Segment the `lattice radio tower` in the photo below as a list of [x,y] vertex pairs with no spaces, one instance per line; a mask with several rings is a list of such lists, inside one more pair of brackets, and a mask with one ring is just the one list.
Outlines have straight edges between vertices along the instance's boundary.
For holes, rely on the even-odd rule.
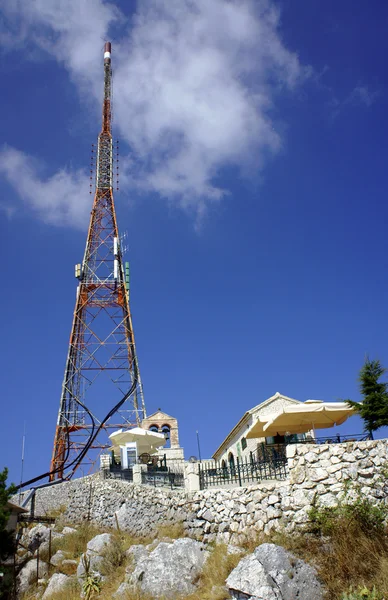
[[110,430],[137,426],[146,415],[129,304],[129,266],[123,260],[113,198],[114,160],[114,147],[111,131],[111,43],[106,43],[104,47],[104,93],[101,130],[95,155],[96,175],[95,193],[83,262],[76,266],[76,276],[79,281],[54,441],[49,480],[70,478],[77,467],[82,463],[84,472],[90,472],[103,449],[109,447],[108,436]]

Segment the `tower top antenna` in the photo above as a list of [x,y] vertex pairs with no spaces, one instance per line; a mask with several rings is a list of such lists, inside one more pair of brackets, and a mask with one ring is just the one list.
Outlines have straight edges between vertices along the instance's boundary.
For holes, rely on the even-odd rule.
[[102,134],[111,135],[111,84],[112,80],[111,59],[111,43],[107,41],[104,45],[104,93],[103,104],[102,127]]
[[111,58],[111,42],[106,42],[104,45],[104,63],[109,60],[110,62]]

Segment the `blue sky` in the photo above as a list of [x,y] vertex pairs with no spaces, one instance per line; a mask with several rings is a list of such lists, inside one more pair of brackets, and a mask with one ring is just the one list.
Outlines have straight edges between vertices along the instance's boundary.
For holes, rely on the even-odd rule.
[[[386,70],[388,10],[386,2],[317,1],[181,0],[109,3],[98,0],[32,0],[28,2],[3,1],[0,34],[2,80],[0,142],[2,189],[0,220],[3,263],[1,379],[3,418],[0,425],[1,463],[10,467],[12,480],[19,480],[22,431],[26,420],[26,478],[41,473],[49,465],[75,297],[74,264],[82,259],[91,202],[88,171],[90,147],[99,133],[102,89],[102,51],[104,39],[113,39],[114,101],[114,130],[121,143],[120,190],[115,197],[120,230],[128,231],[132,312],[148,414],[160,407],[179,419],[181,441],[187,457],[197,453],[195,430],[200,430],[202,456],[210,456],[245,411],[278,391],[298,399],[359,399],[357,375],[367,353],[388,366],[386,335],[388,296],[386,145],[388,131]],[[341,428],[346,433],[362,432],[362,423],[354,417]]]

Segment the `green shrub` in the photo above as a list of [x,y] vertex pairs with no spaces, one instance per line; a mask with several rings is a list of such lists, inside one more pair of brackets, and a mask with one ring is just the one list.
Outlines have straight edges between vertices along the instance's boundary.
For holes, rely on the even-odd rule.
[[377,591],[375,587],[371,590],[365,587],[360,587],[356,590],[351,587],[348,592],[345,592],[340,600],[384,600],[383,596]]
[[101,578],[92,574],[90,567],[90,560],[85,554],[82,558],[82,562],[84,567],[85,573],[84,580],[82,585],[82,589],[86,600],[90,600],[94,596],[99,594],[101,590]]
[[108,576],[113,570],[118,568],[124,563],[125,557],[125,553],[123,550],[121,539],[117,536],[115,536],[110,544],[106,546],[102,553],[103,558],[103,562],[101,566],[101,571],[102,575]]
[[352,527],[359,528],[367,537],[372,537],[384,535],[386,522],[388,518],[388,505],[381,502],[377,505],[372,504],[370,499],[362,495],[361,491],[359,487],[353,486],[353,491],[356,495],[355,499],[350,502],[348,498],[351,488],[348,483],[345,487],[345,492],[343,500],[335,507],[321,507],[314,505],[309,513],[310,522],[309,529],[311,533],[329,536],[345,521]]

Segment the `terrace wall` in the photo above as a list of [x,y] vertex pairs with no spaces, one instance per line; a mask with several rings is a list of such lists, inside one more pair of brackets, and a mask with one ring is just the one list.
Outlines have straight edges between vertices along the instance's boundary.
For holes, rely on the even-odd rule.
[[[43,515],[61,507],[65,507],[64,519],[76,523],[89,519],[107,527],[119,527],[139,535],[149,534],[157,525],[182,521],[188,533],[194,537],[227,542],[237,542],[241,537],[284,527],[289,531],[305,526],[309,518],[309,511],[313,505],[334,506],[344,495],[345,482],[350,480],[354,485],[350,487],[349,498],[354,497],[356,486],[360,489],[363,496],[375,503],[387,501],[387,488],[388,440],[369,441],[319,445],[303,444],[287,446],[288,479],[281,481],[267,481],[245,487],[226,488],[216,488],[199,491],[187,490],[167,490],[115,480],[105,480],[98,474],[36,491],[36,514]],[[187,482],[196,476],[196,464],[188,466]]]

